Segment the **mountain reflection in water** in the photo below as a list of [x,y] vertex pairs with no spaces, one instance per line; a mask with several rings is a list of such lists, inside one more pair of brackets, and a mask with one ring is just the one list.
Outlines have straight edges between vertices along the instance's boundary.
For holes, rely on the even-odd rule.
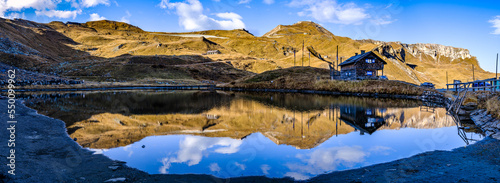
[[[232,177],[246,175],[264,175],[272,177],[282,177],[286,176],[303,179],[330,171],[350,169],[394,160],[431,150],[449,150],[466,144],[457,134],[455,123],[443,108],[431,108],[423,106],[419,101],[312,95],[268,93],[235,93],[192,91],[154,91],[126,92],[92,92],[60,94],[24,94],[29,106],[37,109],[41,113],[66,121],[70,136],[83,146],[105,154],[111,158],[127,162],[128,165],[150,173],[189,173],[210,174],[220,177]],[[468,131],[467,135],[482,139],[480,135]]]

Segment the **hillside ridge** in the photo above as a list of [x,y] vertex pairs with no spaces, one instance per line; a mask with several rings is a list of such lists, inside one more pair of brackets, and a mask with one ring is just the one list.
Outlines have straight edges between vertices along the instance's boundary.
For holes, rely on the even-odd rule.
[[[469,81],[473,79],[470,64],[475,66],[475,79],[485,79],[494,76],[480,68],[476,57],[472,56],[467,49],[435,44],[387,42],[372,40],[354,40],[350,38],[335,35],[317,23],[310,21],[302,21],[289,25],[280,25],[258,38],[244,29],[226,30],[212,30],[174,33],[145,31],[136,26],[121,22],[103,20],[83,23],[71,22],[52,22],[45,24],[19,19],[0,19],[0,57],[4,59],[4,63],[20,68],[48,73],[65,75],[71,73],[73,78],[77,72],[82,77],[113,76],[109,79],[133,77],[139,75],[125,72],[116,72],[123,75],[114,77],[108,64],[100,64],[107,60],[124,60],[117,57],[134,57],[134,63],[152,63],[152,56],[164,55],[169,56],[182,55],[193,57],[187,60],[195,60],[201,55],[216,62],[223,62],[234,68],[251,73],[261,73],[266,71],[297,66],[308,66],[320,68],[329,68],[327,63],[314,57],[309,58],[307,50],[302,51],[302,46],[311,47],[326,60],[336,64],[364,50],[369,51],[376,51],[387,58],[388,62],[383,73],[391,80],[399,80],[416,84],[433,81],[438,87],[445,87],[446,78]],[[209,50],[218,50],[222,54],[206,55]],[[166,77],[167,75],[158,73],[154,77]],[[74,69],[70,72],[56,68]],[[180,76],[179,74],[168,75],[169,78]],[[155,65],[155,70],[164,67],[160,65]],[[168,68],[161,72],[172,72]],[[82,71],[92,68],[96,71]],[[228,78],[222,80],[227,83]],[[150,78],[154,80],[163,78]],[[448,71],[449,77],[445,76]],[[186,73],[181,76],[187,77]]]

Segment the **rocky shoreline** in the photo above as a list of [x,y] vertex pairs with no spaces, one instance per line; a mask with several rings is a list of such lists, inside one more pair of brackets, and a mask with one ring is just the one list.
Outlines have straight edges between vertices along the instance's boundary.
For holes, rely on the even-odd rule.
[[[15,127],[16,147],[15,175],[8,175],[9,166],[0,166],[0,182],[123,182],[243,182],[295,182],[289,178],[274,179],[261,176],[257,177],[243,177],[227,179],[222,179],[209,175],[150,175],[142,171],[126,166],[124,162],[114,161],[100,154],[96,154],[83,148],[68,136],[64,122],[38,114],[36,111],[18,103],[16,110],[16,118],[18,122]],[[350,170],[334,172],[318,176],[302,182],[431,182],[491,182],[500,181],[500,140],[488,137],[487,138],[470,146],[458,148],[452,151],[435,151],[423,153],[415,156],[391,162]],[[0,111],[2,111],[0,128],[5,129],[9,128],[9,124],[5,123],[7,119],[7,100],[0,100]],[[4,165],[8,164],[9,148],[5,142],[0,147],[0,164]],[[484,122],[490,120],[484,113],[473,112],[474,117],[481,116]],[[0,133],[0,139],[8,140],[10,133]]]
[[500,120],[492,117],[492,116],[488,114],[486,110],[480,109],[482,110],[476,110],[470,114],[471,118],[477,126],[481,129],[482,129],[486,136],[490,136],[495,139],[500,140]]

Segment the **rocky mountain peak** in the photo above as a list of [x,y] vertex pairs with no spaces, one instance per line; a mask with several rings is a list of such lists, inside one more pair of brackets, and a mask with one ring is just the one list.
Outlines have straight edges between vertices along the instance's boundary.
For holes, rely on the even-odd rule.
[[469,50],[462,48],[457,48],[449,46],[440,45],[440,44],[418,43],[416,44],[402,44],[402,46],[408,50],[408,52],[414,56],[418,56],[420,54],[425,54],[430,56],[435,59],[439,56],[449,57],[453,60],[457,59],[461,59],[472,58],[471,53],[470,55]]

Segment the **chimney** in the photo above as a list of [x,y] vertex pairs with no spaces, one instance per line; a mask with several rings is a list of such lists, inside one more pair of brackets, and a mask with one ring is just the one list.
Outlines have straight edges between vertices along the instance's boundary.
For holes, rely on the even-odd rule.
[[359,55],[357,54],[359,53],[355,53],[355,56]]
[[361,50],[361,54],[364,54],[365,52],[365,50]]

